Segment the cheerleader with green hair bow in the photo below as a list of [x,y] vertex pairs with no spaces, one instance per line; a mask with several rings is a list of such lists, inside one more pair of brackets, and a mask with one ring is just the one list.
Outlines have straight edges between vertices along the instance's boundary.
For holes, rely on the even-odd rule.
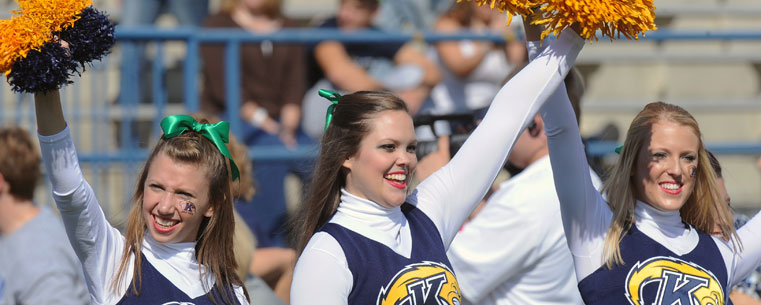
[[109,223],[92,188],[85,179],[80,166],[69,128],[64,117],[58,90],[35,93],[35,108],[41,151],[45,167],[53,189],[53,196],[61,213],[70,242],[82,264],[92,304],[249,304],[248,294],[235,270],[237,265],[233,251],[234,220],[232,183],[239,178],[239,171],[228,150],[229,124],[224,121],[214,124],[185,115],[175,115],[164,118],[161,122],[163,134],[151,152],[141,171],[133,197],[124,235]]

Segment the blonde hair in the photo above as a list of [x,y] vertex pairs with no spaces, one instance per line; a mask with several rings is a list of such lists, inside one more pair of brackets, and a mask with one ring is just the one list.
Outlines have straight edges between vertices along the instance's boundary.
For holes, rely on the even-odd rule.
[[666,121],[675,123],[691,128],[698,140],[699,145],[697,170],[694,189],[680,210],[681,217],[684,222],[703,232],[712,232],[714,225],[718,223],[722,230],[722,237],[726,240],[732,240],[733,247],[736,251],[742,247],[732,224],[731,215],[720,194],[716,180],[716,175],[712,167],[706,150],[702,141],[702,136],[697,121],[685,110],[678,106],[656,101],[647,105],[633,120],[629,128],[619,160],[611,172],[610,176],[603,186],[603,193],[607,193],[608,204],[613,213],[613,219],[606,235],[603,252],[606,267],[611,268],[615,265],[624,263],[620,251],[620,242],[624,235],[635,222],[634,217],[634,210],[637,197],[634,177],[640,150],[650,138],[652,126],[657,122]]

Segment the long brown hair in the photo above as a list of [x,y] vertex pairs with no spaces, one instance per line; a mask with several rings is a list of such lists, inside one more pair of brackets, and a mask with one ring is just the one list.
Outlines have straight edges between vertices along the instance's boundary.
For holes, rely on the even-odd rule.
[[722,230],[722,236],[726,241],[731,239],[736,250],[742,248],[731,220],[727,205],[721,197],[716,180],[716,174],[713,169],[702,140],[702,136],[697,121],[685,110],[678,106],[656,101],[647,105],[633,120],[629,128],[620,157],[603,188],[603,193],[607,192],[608,203],[613,213],[613,219],[605,239],[603,254],[604,259],[608,268],[624,263],[620,251],[619,243],[624,233],[634,225],[634,210],[637,198],[635,182],[632,177],[635,173],[640,150],[650,138],[652,126],[658,122],[664,121],[673,122],[691,128],[699,141],[698,164],[694,190],[680,210],[680,214],[683,221],[703,232],[712,232],[715,224],[719,224]]
[[[175,162],[191,164],[197,164],[205,169],[209,182],[209,206],[214,211],[212,216],[204,219],[201,224],[196,239],[195,255],[198,263],[207,268],[201,268],[200,280],[205,284],[204,279],[211,275],[215,278],[215,286],[221,287],[220,295],[223,303],[233,304],[235,295],[232,289],[233,285],[241,286],[248,300],[248,294],[241,280],[235,272],[237,265],[233,252],[233,240],[234,222],[232,198],[231,178],[227,160],[212,142],[197,132],[189,130],[173,138],[161,137],[148,158],[142,170],[132,199],[133,205],[128,217],[124,251],[123,251],[120,265],[115,278],[111,285],[111,290],[116,291],[121,287],[127,272],[130,256],[134,255],[132,283],[133,294],[139,295],[141,280],[142,243],[147,225],[142,212],[143,202],[144,186],[152,163],[159,154],[164,154]],[[215,305],[218,301],[214,293],[208,293],[209,297]],[[213,291],[213,287],[203,287],[207,291]],[[208,123],[205,119],[200,123]]]
[[361,91],[340,97],[334,112],[333,119],[324,134],[321,141],[321,150],[319,154],[312,179],[305,200],[305,205],[301,210],[293,225],[295,227],[297,248],[299,253],[303,250],[311,237],[319,228],[323,226],[336,211],[340,200],[340,189],[345,186],[347,171],[342,165],[344,161],[357,153],[361,141],[370,131],[370,120],[382,111],[398,110],[407,112],[407,107],[401,99],[391,94],[382,92]]

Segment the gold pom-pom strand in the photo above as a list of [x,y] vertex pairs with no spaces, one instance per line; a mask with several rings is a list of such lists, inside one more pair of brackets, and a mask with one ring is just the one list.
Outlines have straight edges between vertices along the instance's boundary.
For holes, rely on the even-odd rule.
[[0,20],[0,35],[2,42],[0,45],[0,71],[5,72],[6,76],[10,71],[11,67],[17,59],[25,57],[27,53],[33,49],[41,47],[50,37],[50,32],[41,24],[25,16],[18,16],[8,20]]
[[80,12],[92,4],[92,0],[57,0],[53,1],[39,0],[25,0],[19,2],[19,9],[17,13],[23,16],[27,16],[32,19],[43,24],[48,28],[50,32],[59,32],[68,27],[72,26],[77,19]]
[[508,16],[508,20],[507,24],[510,24],[514,15],[526,16],[532,13],[532,9],[542,4],[545,1],[537,0],[458,0],[458,2],[467,1],[472,1],[481,6],[489,5],[492,9],[496,9],[500,12],[504,12]]
[[58,0],[54,1],[38,0],[19,1],[19,9],[13,11],[14,16],[9,20],[0,20],[0,36],[2,40],[0,47],[0,71],[8,75],[14,62],[20,58],[25,57],[32,49],[38,49],[47,42],[54,40],[53,34],[73,25],[81,11],[92,4],[92,0]]
[[[520,15],[524,17],[531,15],[533,19],[532,24],[540,24],[546,26],[541,38],[543,38],[550,34],[558,35],[564,29],[574,23],[579,23],[581,31],[580,36],[586,39],[598,40],[597,31],[601,32],[602,36],[606,36],[612,39],[617,39],[623,36],[629,39],[638,39],[639,35],[647,31],[657,29],[654,23],[655,14],[652,0],[471,0],[482,6],[488,5],[492,8],[504,12],[510,17],[514,15]],[[532,11],[534,7],[540,7],[540,10]]]
[[657,29],[654,23],[655,14],[652,0],[548,0],[534,16],[534,23],[545,25],[545,30],[542,34],[542,38],[549,34],[557,35],[563,30],[575,22],[579,23],[581,30],[580,36],[586,39],[598,39],[596,34],[599,29],[601,35],[612,39],[620,39],[622,35],[629,39],[638,39],[640,35],[647,31]]

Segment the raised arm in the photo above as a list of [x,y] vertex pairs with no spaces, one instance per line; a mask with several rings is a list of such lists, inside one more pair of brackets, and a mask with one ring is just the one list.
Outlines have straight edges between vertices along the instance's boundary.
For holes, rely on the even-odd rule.
[[732,287],[744,279],[754,270],[761,265],[761,239],[758,238],[761,236],[761,212],[758,212],[753,218],[740,228],[737,231],[738,236],[743,245],[743,249],[737,257],[733,257],[731,251],[723,251],[725,260],[737,259],[735,270],[731,273],[730,284],[729,286]]
[[[602,265],[602,252],[605,235],[612,219],[612,213],[601,195],[595,187],[590,176],[590,172],[575,115],[566,91],[565,86],[562,82],[541,110],[547,137],[556,191],[561,204],[561,213],[566,237],[573,257],[578,282]],[[529,59],[532,60],[540,52],[539,36],[542,31],[541,27],[525,23],[528,42]]]
[[62,131],[66,128],[66,124],[63,113],[59,92],[57,90],[49,92],[35,94],[35,110],[39,135],[48,136],[56,134]]
[[35,106],[42,157],[47,173],[52,185],[53,195],[59,209],[71,244],[82,264],[92,301],[99,304],[106,300],[110,283],[124,244],[124,240],[120,233],[108,223],[91,188],[85,180],[78,162],[77,154],[63,115],[59,92],[35,93]]
[[572,31],[566,31],[532,62],[500,89],[495,97],[485,118],[450,162],[421,183],[416,191],[410,195],[409,201],[414,203],[430,217],[437,226],[444,242],[447,248],[459,228],[487,191],[507,157],[514,143],[524,127],[536,114],[541,106],[558,86],[572,66],[585,41]]

